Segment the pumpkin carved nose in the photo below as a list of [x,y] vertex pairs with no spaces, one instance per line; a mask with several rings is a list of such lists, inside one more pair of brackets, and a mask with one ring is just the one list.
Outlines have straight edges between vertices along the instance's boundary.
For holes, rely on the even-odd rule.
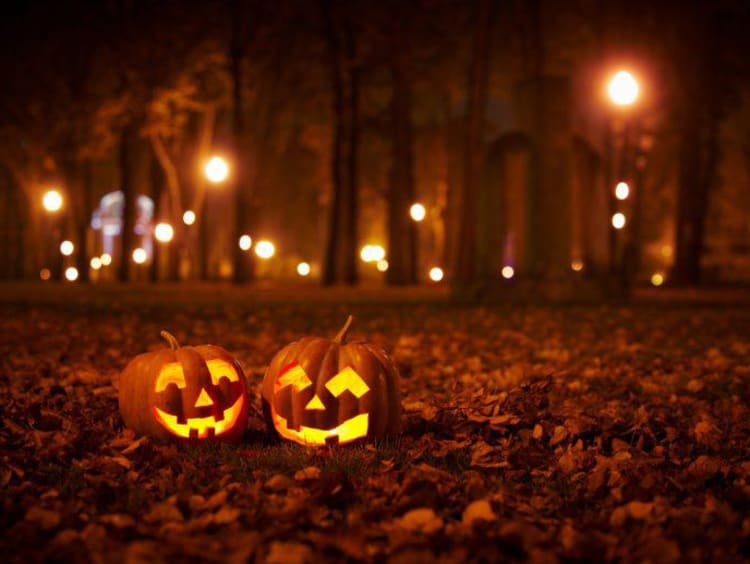
[[308,410],[326,410],[325,406],[319,398],[317,394],[306,404],[305,409]]
[[201,391],[195,403],[195,407],[202,407],[209,406],[213,405],[213,401],[204,388],[201,388]]

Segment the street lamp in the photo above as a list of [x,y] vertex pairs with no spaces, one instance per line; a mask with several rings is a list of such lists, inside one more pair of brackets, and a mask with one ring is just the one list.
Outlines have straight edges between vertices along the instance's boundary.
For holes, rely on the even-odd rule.
[[173,239],[174,235],[174,230],[172,226],[168,223],[164,222],[160,222],[155,226],[154,231],[154,235],[157,241],[161,243],[168,243]]
[[182,219],[184,224],[188,226],[192,225],[195,223],[196,219],[196,214],[192,210],[188,210],[183,213]]
[[609,81],[607,90],[611,101],[616,105],[621,106],[631,106],[636,100],[639,93],[639,87],[638,83],[634,77],[630,72],[623,70],[619,70]]
[[44,208],[47,212],[54,213],[58,211],[62,208],[63,204],[63,198],[60,192],[55,189],[48,190],[43,196],[42,203]]
[[265,240],[260,240],[255,247],[255,252],[258,257],[265,260],[273,257],[276,251],[275,246],[271,241]]
[[426,210],[424,205],[420,203],[414,203],[410,208],[410,216],[415,222],[419,222],[423,221],[426,216]]
[[219,156],[211,157],[204,168],[205,177],[213,184],[218,184],[226,180],[229,174],[229,166],[226,160]]
[[439,267],[432,267],[429,272],[429,277],[431,281],[436,282],[441,282],[444,277],[444,271]]

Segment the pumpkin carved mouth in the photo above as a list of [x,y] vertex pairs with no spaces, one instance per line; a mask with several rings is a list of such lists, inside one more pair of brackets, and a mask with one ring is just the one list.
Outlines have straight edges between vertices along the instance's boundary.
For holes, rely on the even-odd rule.
[[360,414],[343,422],[333,429],[327,430],[300,425],[299,429],[289,428],[287,419],[275,413],[274,418],[276,429],[282,437],[307,444],[314,445],[322,445],[333,442],[340,444],[345,444],[367,436],[369,425],[369,414]]
[[194,418],[187,418],[185,423],[180,423],[177,416],[168,413],[153,405],[154,415],[161,424],[172,433],[180,437],[187,438],[207,438],[213,436],[218,436],[229,430],[233,429],[243,410],[244,400],[244,396],[240,395],[236,401],[228,408],[223,411],[223,416],[220,420],[213,416]]

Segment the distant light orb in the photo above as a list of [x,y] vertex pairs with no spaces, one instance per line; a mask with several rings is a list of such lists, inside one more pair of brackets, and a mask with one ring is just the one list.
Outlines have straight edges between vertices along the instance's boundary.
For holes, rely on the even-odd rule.
[[663,274],[662,274],[658,272],[653,274],[652,275],[650,279],[652,285],[656,287],[660,286],[664,283],[665,279]]
[[244,251],[248,251],[252,245],[252,239],[248,234],[243,234],[238,241],[239,248]]
[[376,267],[379,272],[385,272],[388,270],[389,264],[387,260],[383,259],[378,261],[377,260]]
[[365,245],[360,252],[360,256],[363,262],[376,262],[385,259],[385,250],[382,246],[378,245]]
[[276,251],[275,246],[271,241],[266,240],[262,240],[255,244],[255,252],[258,257],[262,259],[269,259],[274,256]]
[[172,226],[168,223],[164,222],[160,222],[155,226],[154,233],[155,238],[160,242],[164,243],[168,243],[173,239],[174,235],[174,230]]
[[94,257],[90,259],[90,265],[91,269],[95,270],[99,270],[102,266],[102,261],[100,257]]
[[612,226],[616,229],[621,229],[625,226],[626,222],[626,218],[624,214],[620,212],[618,212],[613,215],[611,220]]
[[50,269],[46,268],[42,268],[40,271],[39,275],[41,280],[46,281],[50,279],[51,277],[51,273]]
[[613,103],[620,106],[627,106],[633,104],[637,98],[639,93],[639,86],[632,74],[626,71],[618,71],[610,81],[608,85],[608,95]]
[[188,210],[183,213],[182,220],[184,224],[189,226],[194,224],[196,220],[196,214],[192,210]]
[[77,280],[79,275],[77,268],[70,266],[72,267],[68,267],[65,271],[65,276],[66,280],[71,281],[71,282]]
[[132,253],[132,257],[133,261],[137,264],[144,264],[147,259],[147,254],[144,248],[138,248],[134,249]]
[[571,262],[571,269],[576,272],[578,272],[582,271],[584,267],[584,263],[580,260],[576,259]]
[[107,253],[103,253],[100,257],[101,263],[104,266],[108,266],[112,263],[112,259],[111,255]]
[[509,265],[505,265],[501,270],[501,274],[504,279],[509,280],[513,278],[515,274],[514,268]]
[[73,243],[69,240],[64,240],[60,245],[60,250],[61,254],[65,256],[69,256],[73,254],[75,247]]
[[62,208],[63,202],[62,194],[58,191],[53,189],[48,191],[43,195],[42,202],[44,209],[49,212],[56,212]]
[[619,182],[615,188],[615,195],[618,200],[626,200],[630,194],[630,190],[629,185],[625,182]]
[[308,276],[309,275],[311,271],[311,267],[309,263],[305,262],[301,262],[297,265],[296,270],[298,275],[304,277]]
[[223,182],[229,176],[229,167],[227,161],[221,157],[213,156],[207,163],[204,170],[207,179],[211,182],[215,184]]
[[410,208],[410,215],[412,219],[416,222],[421,222],[426,216],[426,210],[424,206],[420,203],[414,203]]
[[435,282],[439,282],[443,280],[444,276],[444,271],[439,267],[432,267],[429,272],[429,277],[431,281]]

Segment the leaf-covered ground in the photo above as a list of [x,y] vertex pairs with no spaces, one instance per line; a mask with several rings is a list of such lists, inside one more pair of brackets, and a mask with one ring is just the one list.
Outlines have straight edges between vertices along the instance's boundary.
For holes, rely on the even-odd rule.
[[[416,562],[617,560],[663,562],[690,561],[736,561],[750,556],[750,309],[739,307],[459,307],[442,303],[346,304],[327,299],[317,304],[208,300],[125,302],[106,306],[92,297],[87,301],[0,306],[0,483],[2,487],[0,553],[4,561],[237,561],[266,562],[373,561]],[[333,335],[350,312],[356,317],[352,336],[370,339],[391,351],[400,368],[405,416],[403,435],[378,444],[315,450],[277,443],[267,432],[260,417],[259,387],[266,363],[281,346],[306,334]],[[159,330],[170,329],[183,344],[218,343],[236,354],[248,378],[254,408],[244,440],[235,446],[180,447],[154,443],[124,430],[117,408],[118,373],[134,355],[160,347]]]

